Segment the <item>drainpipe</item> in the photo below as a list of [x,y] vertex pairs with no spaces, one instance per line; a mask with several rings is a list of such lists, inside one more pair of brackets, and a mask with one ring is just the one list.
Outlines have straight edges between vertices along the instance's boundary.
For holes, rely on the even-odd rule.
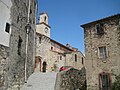
[[28,53],[28,38],[31,26],[30,25],[30,21],[29,23],[30,19],[30,6],[31,0],[29,0],[28,15],[27,18],[26,33],[26,51],[25,64],[25,83],[27,83],[27,65]]
[[[36,46],[36,23],[35,23],[35,29],[34,29],[34,44],[33,44],[33,63],[32,64],[33,64],[33,72],[34,72],[35,56],[36,55],[36,49],[35,49],[35,46]],[[35,11],[36,14],[38,10],[37,10],[37,5],[36,5],[36,8],[35,8],[36,10]],[[36,20],[36,17],[35,17],[35,20]],[[37,15],[35,14],[35,16]],[[36,21],[35,21],[36,22]]]

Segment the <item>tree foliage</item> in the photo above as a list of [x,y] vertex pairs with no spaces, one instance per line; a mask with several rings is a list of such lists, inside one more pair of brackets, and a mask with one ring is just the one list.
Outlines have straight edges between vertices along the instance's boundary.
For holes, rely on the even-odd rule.
[[115,77],[115,81],[112,85],[112,90],[120,90],[120,73],[119,75]]

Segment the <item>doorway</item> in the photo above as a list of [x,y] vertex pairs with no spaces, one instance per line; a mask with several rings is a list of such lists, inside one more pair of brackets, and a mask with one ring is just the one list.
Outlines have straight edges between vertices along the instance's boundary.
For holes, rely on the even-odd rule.
[[43,70],[41,71],[46,72],[47,63],[44,61],[43,64]]
[[34,71],[41,71],[41,61],[42,63],[41,58],[40,56],[36,56],[35,59]]

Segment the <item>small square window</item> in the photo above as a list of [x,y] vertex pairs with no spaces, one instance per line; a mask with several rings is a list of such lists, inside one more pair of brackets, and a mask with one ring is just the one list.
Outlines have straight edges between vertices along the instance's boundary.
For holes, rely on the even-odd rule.
[[6,23],[6,27],[5,30],[8,34],[10,31],[10,24],[8,23]]
[[96,24],[96,34],[98,34],[99,35],[104,33],[103,24],[101,22],[100,24]]
[[106,52],[106,47],[105,46],[103,47],[99,47],[99,58],[101,58],[102,59],[107,57]]
[[53,47],[51,47],[51,50],[53,50]]

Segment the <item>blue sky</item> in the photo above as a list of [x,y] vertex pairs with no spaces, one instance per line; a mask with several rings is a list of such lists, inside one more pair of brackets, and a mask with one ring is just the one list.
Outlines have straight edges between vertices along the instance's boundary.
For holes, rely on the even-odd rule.
[[120,0],[38,0],[38,10],[37,19],[41,12],[47,12],[49,17],[49,24],[51,27],[51,38],[65,45],[68,43],[72,46],[78,48],[81,52],[85,53],[84,48],[84,34],[83,30],[80,26],[80,25],[106,17],[116,14],[120,13]]

